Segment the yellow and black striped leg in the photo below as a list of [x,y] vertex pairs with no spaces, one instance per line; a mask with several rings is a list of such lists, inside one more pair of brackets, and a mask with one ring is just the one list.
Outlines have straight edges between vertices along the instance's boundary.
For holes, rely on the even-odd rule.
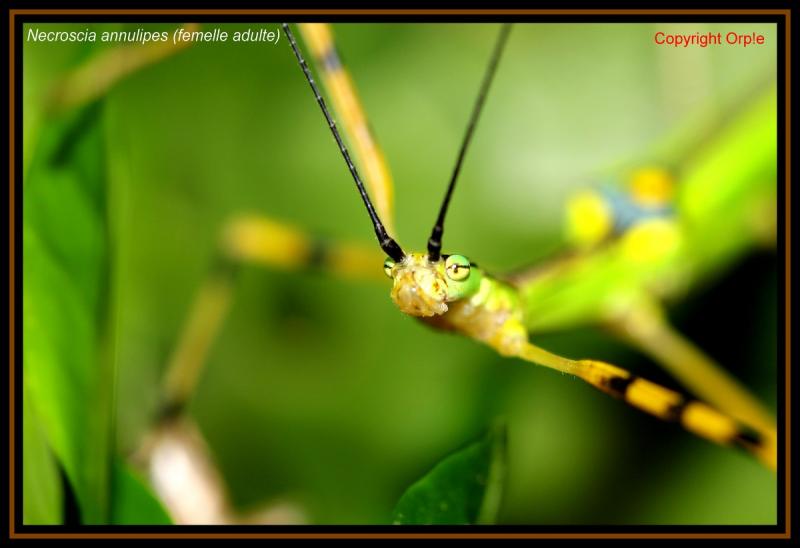
[[520,358],[576,376],[606,393],[623,400],[630,405],[665,421],[678,423],[690,432],[721,445],[741,448],[753,454],[770,469],[777,469],[777,438],[773,433],[755,431],[705,403],[685,397],[674,391],[632,374],[625,370],[607,363],[591,360],[572,360],[560,357],[529,343],[517,354]]
[[288,270],[315,269],[344,278],[353,279],[384,280],[383,263],[385,257],[376,246],[364,243],[335,241],[310,235],[301,229],[292,225],[260,216],[240,216],[229,222],[225,229],[221,246],[226,257],[235,262],[256,264],[269,268]]
[[657,304],[642,302],[612,324],[613,331],[624,340],[651,357],[691,391],[730,416],[756,430],[764,436],[774,438],[776,434],[775,420],[757,398],[746,388],[670,325],[663,312]]

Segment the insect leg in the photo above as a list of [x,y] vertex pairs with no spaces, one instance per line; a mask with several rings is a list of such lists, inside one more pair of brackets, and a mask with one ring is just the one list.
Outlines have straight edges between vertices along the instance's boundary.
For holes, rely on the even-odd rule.
[[[374,245],[329,241],[311,236],[299,228],[261,216],[239,216],[230,221],[223,230],[217,256],[199,290],[169,361],[162,386],[161,409],[136,457],[149,470],[153,484],[174,520],[179,523],[231,523],[245,519],[233,512],[222,477],[201,435],[185,410],[200,377],[210,349],[223,325],[234,297],[237,271],[243,264],[254,264],[269,268],[293,271],[310,268],[320,269],[340,277],[385,280],[382,266],[384,257]],[[300,514],[290,519],[305,519]]]
[[672,327],[657,304],[642,303],[614,322],[611,327],[621,338],[653,359],[678,379],[682,384],[702,398],[737,420],[756,429],[764,435],[776,436],[775,420],[756,397],[734,378],[715,363],[690,341]]
[[372,132],[354,84],[336,48],[332,31],[328,24],[320,23],[306,23],[299,25],[304,42],[314,58],[315,65],[322,75],[322,80],[335,109],[337,118],[361,166],[366,184],[372,197],[379,216],[390,234],[395,234],[394,225],[394,185],[385,157]]
[[382,265],[385,257],[376,246],[357,242],[333,241],[310,235],[301,229],[285,223],[260,216],[240,216],[229,222],[224,232],[221,245],[226,256],[235,261],[257,264],[265,267],[292,270],[308,268],[321,270],[345,278],[384,280]]
[[[49,98],[48,108],[55,110],[66,110],[75,108],[103,96],[115,85],[128,76],[135,73],[145,67],[158,62],[190,46],[192,42],[179,42],[175,44],[170,41],[158,41],[145,44],[128,44],[110,48],[96,55],[66,76],[52,92]],[[197,31],[201,25],[193,23],[184,25],[183,29],[189,32]]]
[[774,434],[756,432],[711,406],[702,402],[688,398],[674,391],[637,376],[617,366],[594,360],[571,360],[551,353],[527,342],[518,353],[518,358],[577,376],[596,388],[664,421],[677,423],[696,435],[721,445],[741,448],[751,453],[773,471],[777,465],[777,440]]
[[211,268],[196,297],[168,366],[162,397],[162,415],[178,415],[193,391],[211,345],[216,338],[229,309],[233,296],[236,273],[241,264],[254,264],[269,268],[293,271],[305,269],[317,269],[343,278],[385,280],[382,266],[384,257],[374,245],[351,242],[336,242],[314,237],[297,227],[261,216],[238,216],[228,223],[223,231],[217,260]]

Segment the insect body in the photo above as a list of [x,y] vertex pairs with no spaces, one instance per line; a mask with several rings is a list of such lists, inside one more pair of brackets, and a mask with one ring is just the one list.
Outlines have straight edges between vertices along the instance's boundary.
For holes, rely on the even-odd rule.
[[518,292],[508,284],[492,277],[470,263],[463,256],[451,255],[432,263],[425,253],[410,253],[399,263],[387,259],[387,273],[393,279],[392,298],[403,313],[419,317],[435,328],[457,331],[490,346],[502,355],[521,358],[580,378],[603,391],[664,420],[677,422],[696,434],[721,444],[739,446],[753,452],[769,466],[775,467],[774,443],[702,402],[690,400],[675,392],[633,375],[618,367],[594,360],[570,360],[551,353],[530,343],[525,323],[525,308]]
[[[405,252],[389,234],[376,211],[334,121],[288,26],[283,24],[284,31],[344,158],[372,221],[379,245],[389,257],[384,264],[385,272],[393,282],[391,297],[400,310],[436,328],[458,332],[488,345],[502,355],[515,357],[576,376],[603,391],[664,420],[678,422],[688,430],[717,443],[741,447],[752,452],[769,467],[776,467],[776,439],[770,419],[754,419],[750,427],[707,404],[687,398],[673,391],[633,375],[618,367],[594,360],[572,360],[551,353],[529,342],[529,326],[535,324],[536,308],[531,306],[536,294],[528,291],[529,280],[523,275],[511,283],[489,275],[462,255],[441,255],[445,216],[460,169],[509,32],[509,25],[503,26],[485,75],[458,156],[455,167],[425,252]],[[615,236],[624,240],[629,239],[646,249],[655,246],[661,259],[676,250],[680,241],[671,220],[672,181],[665,173],[657,170],[642,170],[632,178],[629,195],[607,190],[588,199],[594,204],[578,204],[577,210],[595,209],[594,228],[577,230],[588,243],[595,244]],[[331,41],[312,47],[323,71],[333,72],[327,79],[343,84],[342,68],[329,60],[338,59]],[[633,283],[641,285],[642,279],[633,276]],[[582,216],[573,214],[579,226]],[[659,263],[648,259],[645,263]],[[649,264],[642,271],[648,272]]]
[[569,239],[579,248],[589,248],[595,246],[612,237],[618,237],[632,230],[639,230],[653,222],[665,226],[673,220],[675,213],[673,200],[674,183],[671,177],[665,170],[656,168],[642,168],[632,175],[626,188],[621,189],[611,184],[599,185],[593,188],[582,190],[572,197],[567,206],[567,230]]
[[402,312],[422,319],[427,323],[438,328],[458,331],[491,346],[503,355],[519,355],[528,336],[523,325],[522,309],[517,293],[511,286],[492,278],[462,255],[450,255],[432,263],[426,253],[410,253],[399,263],[387,259],[387,275],[394,281],[391,293],[392,299]]

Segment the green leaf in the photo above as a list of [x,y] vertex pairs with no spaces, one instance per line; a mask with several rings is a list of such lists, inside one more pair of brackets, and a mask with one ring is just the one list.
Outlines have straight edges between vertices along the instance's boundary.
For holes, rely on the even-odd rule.
[[111,523],[119,525],[157,525],[170,524],[171,521],[166,511],[147,486],[145,482],[119,458],[113,461],[112,492]]
[[430,472],[415,483],[403,494],[395,508],[393,515],[393,524],[460,524],[493,523],[496,519],[502,497],[506,466],[506,442],[507,436],[505,424],[498,424],[482,439],[447,457],[437,464]]
[[46,525],[62,523],[63,499],[61,480],[56,462],[42,430],[33,413],[27,389],[23,387],[23,453],[25,457],[22,468],[23,508],[23,525]]
[[33,411],[26,420],[39,423],[26,428],[40,428],[64,469],[77,497],[83,523],[102,523],[107,519],[111,446],[113,365],[108,356],[109,277],[108,228],[106,213],[106,158],[100,105],[96,103],[48,122],[43,129],[28,173],[24,181],[23,206],[23,376]]

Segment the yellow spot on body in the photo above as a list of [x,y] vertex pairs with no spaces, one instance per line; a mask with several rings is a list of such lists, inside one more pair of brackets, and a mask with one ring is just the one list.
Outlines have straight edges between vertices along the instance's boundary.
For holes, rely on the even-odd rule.
[[680,233],[678,224],[672,219],[648,219],[640,222],[631,228],[622,236],[621,245],[622,252],[627,260],[634,262],[644,263],[661,261],[670,257],[677,251],[680,243]]
[[630,180],[630,188],[633,199],[639,204],[649,206],[654,206],[665,205],[671,201],[674,193],[674,183],[672,178],[666,170],[654,167],[649,167],[638,170],[634,173]]
[[567,204],[567,236],[572,243],[580,247],[590,247],[599,243],[609,235],[613,228],[613,213],[609,206],[600,194],[591,190],[583,190],[572,197]]

